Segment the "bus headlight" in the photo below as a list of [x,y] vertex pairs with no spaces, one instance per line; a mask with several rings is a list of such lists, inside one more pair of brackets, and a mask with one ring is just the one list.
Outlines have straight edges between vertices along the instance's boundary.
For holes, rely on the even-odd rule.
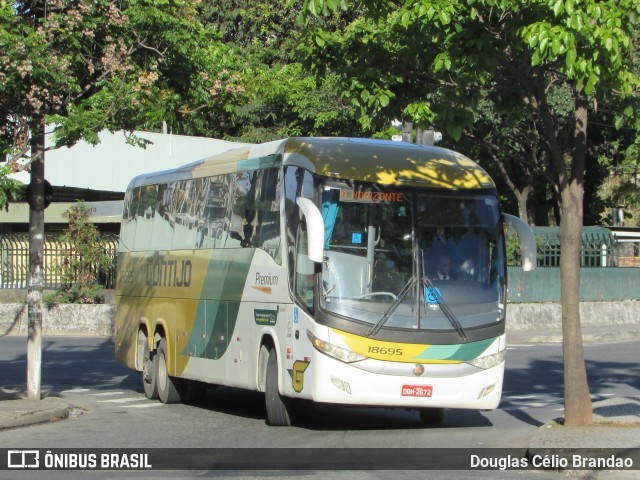
[[499,352],[494,354],[481,357],[475,359],[467,362],[472,365],[482,369],[489,369],[494,367],[505,361],[505,350]]
[[366,357],[350,350],[331,344],[330,343],[317,338],[311,332],[307,331],[307,335],[315,349],[324,354],[345,363],[352,363],[366,359]]

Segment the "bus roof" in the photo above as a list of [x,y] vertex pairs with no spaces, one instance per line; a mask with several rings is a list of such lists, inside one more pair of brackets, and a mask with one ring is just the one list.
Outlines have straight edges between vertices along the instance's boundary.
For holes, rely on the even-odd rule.
[[159,183],[167,183],[183,179],[203,177],[284,165],[293,165],[303,167],[322,176],[391,185],[416,186],[450,189],[478,189],[495,188],[495,184],[486,172],[474,162],[462,154],[443,148],[391,141],[354,138],[324,137],[296,137],[262,144],[246,145],[170,170],[136,176],[128,187]]

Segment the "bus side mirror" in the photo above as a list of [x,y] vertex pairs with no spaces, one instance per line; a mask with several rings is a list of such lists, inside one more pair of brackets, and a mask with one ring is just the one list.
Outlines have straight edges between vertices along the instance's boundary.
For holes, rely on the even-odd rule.
[[531,271],[535,269],[537,264],[537,248],[534,234],[529,225],[518,217],[505,213],[503,215],[505,223],[514,229],[520,240],[520,250],[521,254],[523,271]]
[[324,234],[325,232],[322,214],[315,204],[309,198],[299,197],[296,202],[300,209],[306,220],[308,239],[308,256],[311,261],[318,263],[323,262],[324,242]]

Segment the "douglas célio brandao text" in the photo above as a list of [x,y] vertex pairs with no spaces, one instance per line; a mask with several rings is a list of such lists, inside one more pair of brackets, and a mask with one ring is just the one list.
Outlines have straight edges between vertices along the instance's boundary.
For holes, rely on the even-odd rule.
[[631,469],[635,466],[632,458],[622,458],[612,454],[604,455],[601,457],[591,455],[587,456],[576,454],[560,455],[554,454],[534,455],[529,458],[509,455],[503,456],[483,456],[472,454],[470,457],[470,469],[490,469],[501,470],[534,468],[545,469]]

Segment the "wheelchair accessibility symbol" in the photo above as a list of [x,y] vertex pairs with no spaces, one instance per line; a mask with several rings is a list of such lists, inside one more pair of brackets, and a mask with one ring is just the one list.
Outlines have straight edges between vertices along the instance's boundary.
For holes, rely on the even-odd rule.
[[425,289],[425,295],[427,303],[431,306],[435,306],[438,304],[441,297],[441,292],[437,287],[433,286],[427,286]]

